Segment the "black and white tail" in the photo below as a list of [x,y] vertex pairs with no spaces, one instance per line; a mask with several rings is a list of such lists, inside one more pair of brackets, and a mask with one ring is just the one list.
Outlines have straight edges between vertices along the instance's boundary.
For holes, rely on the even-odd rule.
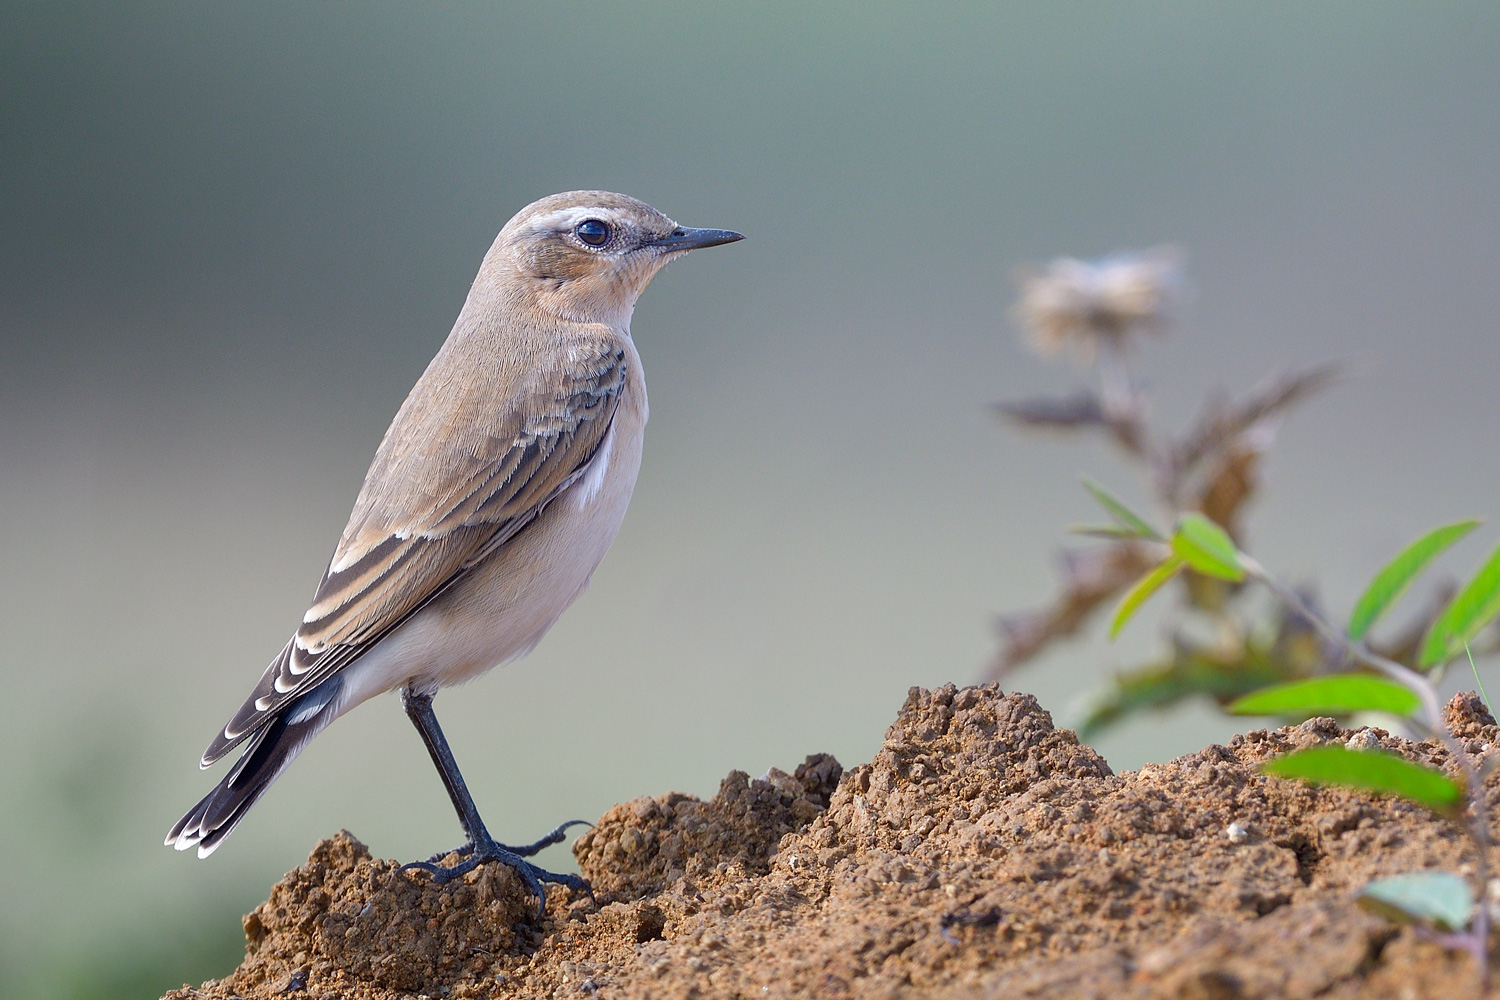
[[196,846],[199,858],[207,858],[233,830],[247,812],[312,738],[337,717],[342,706],[342,678],[335,676],[287,706],[266,723],[251,740],[248,748],[223,781],[176,823],[163,842],[180,851]]

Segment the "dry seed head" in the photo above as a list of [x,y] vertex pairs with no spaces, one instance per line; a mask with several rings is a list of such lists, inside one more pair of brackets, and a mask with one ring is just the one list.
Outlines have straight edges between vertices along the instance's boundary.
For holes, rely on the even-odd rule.
[[1137,329],[1160,329],[1180,285],[1180,253],[1173,247],[1158,247],[1147,251],[1118,254],[1094,260],[1060,257],[1040,272],[1023,273],[1016,315],[1034,347],[1042,354],[1054,354],[1068,347],[1084,359],[1092,359],[1103,343],[1123,341]]

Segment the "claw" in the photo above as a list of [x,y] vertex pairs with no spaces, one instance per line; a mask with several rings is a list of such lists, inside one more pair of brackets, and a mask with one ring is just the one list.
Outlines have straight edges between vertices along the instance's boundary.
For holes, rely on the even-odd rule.
[[589,822],[581,820],[571,820],[561,824],[532,844],[521,846],[496,845],[501,849],[523,857],[531,857],[546,847],[563,842],[566,838],[566,831],[575,826],[593,826]]
[[415,861],[402,865],[397,871],[419,870],[429,873],[435,884],[445,884],[466,874],[487,862],[497,861],[513,869],[528,889],[538,900],[538,919],[545,915],[546,896],[544,883],[558,884],[585,893],[597,909],[597,902],[588,881],[574,874],[550,872],[526,861],[525,857],[562,840],[566,829],[583,821],[571,821],[560,826],[535,843],[518,849],[506,847],[491,840],[469,845],[464,849],[447,852],[468,855],[451,867],[435,863],[447,854],[439,855],[427,861]]
[[439,852],[431,856],[424,862],[415,862],[402,866],[402,870],[424,864],[428,866],[436,867],[441,860],[452,854],[457,854],[461,859],[467,857],[472,853],[474,848],[472,843],[467,843],[460,847],[446,851]]
[[[582,820],[573,820],[564,822],[533,843],[519,846],[514,846],[495,843],[495,847],[502,851],[522,857],[531,857],[547,847],[563,842],[566,838],[566,831],[575,826],[594,826],[590,823]],[[474,852],[474,845],[469,842],[462,846],[451,850],[439,852],[426,859],[425,863],[414,862],[402,868],[427,866],[440,867],[438,863],[450,855],[457,854],[461,859],[469,857]]]

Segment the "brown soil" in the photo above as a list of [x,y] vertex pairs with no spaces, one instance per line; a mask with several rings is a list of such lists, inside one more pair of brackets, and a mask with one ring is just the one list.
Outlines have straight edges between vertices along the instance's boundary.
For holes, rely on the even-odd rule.
[[[491,865],[445,887],[377,858],[346,832],[324,842],[244,920],[248,955],[229,977],[167,994],[171,998],[604,997],[1181,998],[1477,997],[1474,960],[1357,908],[1352,895],[1370,877],[1437,867],[1472,872],[1469,844],[1452,825],[1407,802],[1260,776],[1254,765],[1293,748],[1336,741],[1381,746],[1442,766],[1448,755],[1437,743],[1410,743],[1377,730],[1343,731],[1330,719],[1248,734],[1171,762],[1120,775],[1024,694],[950,687],[912,691],[875,759],[846,773],[826,754],[756,781],[733,771],[710,802],[674,793],[616,805],[573,848],[600,906],[554,888],[543,920],[509,869]],[[1455,733],[1483,758],[1495,755],[1500,733],[1476,697],[1459,695],[1448,707]],[[1485,786],[1492,817],[1500,806],[1500,774]]]

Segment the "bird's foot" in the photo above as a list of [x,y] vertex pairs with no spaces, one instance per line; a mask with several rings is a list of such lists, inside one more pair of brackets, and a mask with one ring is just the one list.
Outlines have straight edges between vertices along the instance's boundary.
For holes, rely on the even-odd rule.
[[450,850],[438,852],[421,862],[414,862],[402,865],[399,870],[403,871],[414,868],[423,868],[425,871],[427,866],[439,866],[439,862],[450,855],[458,855],[461,860],[467,858],[474,850],[472,842],[461,846]]
[[[586,821],[575,820],[564,822],[533,843],[519,846],[495,844],[498,849],[523,857],[531,857],[547,847],[563,842],[566,837],[566,831],[574,826],[593,826]],[[436,867],[444,858],[456,853],[461,859],[467,858],[474,850],[473,843],[469,842],[458,848],[439,852],[428,858],[423,864]],[[402,868],[417,866],[417,862]]]
[[436,884],[444,884],[468,873],[483,864],[494,861],[502,863],[513,869],[528,889],[538,900],[538,917],[544,915],[546,898],[544,883],[559,884],[584,893],[597,907],[589,882],[574,874],[550,872],[525,860],[545,847],[563,841],[566,829],[583,821],[571,821],[560,826],[535,843],[512,849],[487,838],[447,854],[458,853],[462,859],[451,867],[436,863],[448,854],[437,855],[427,861],[416,861],[402,865],[399,871],[421,870],[429,873]]

